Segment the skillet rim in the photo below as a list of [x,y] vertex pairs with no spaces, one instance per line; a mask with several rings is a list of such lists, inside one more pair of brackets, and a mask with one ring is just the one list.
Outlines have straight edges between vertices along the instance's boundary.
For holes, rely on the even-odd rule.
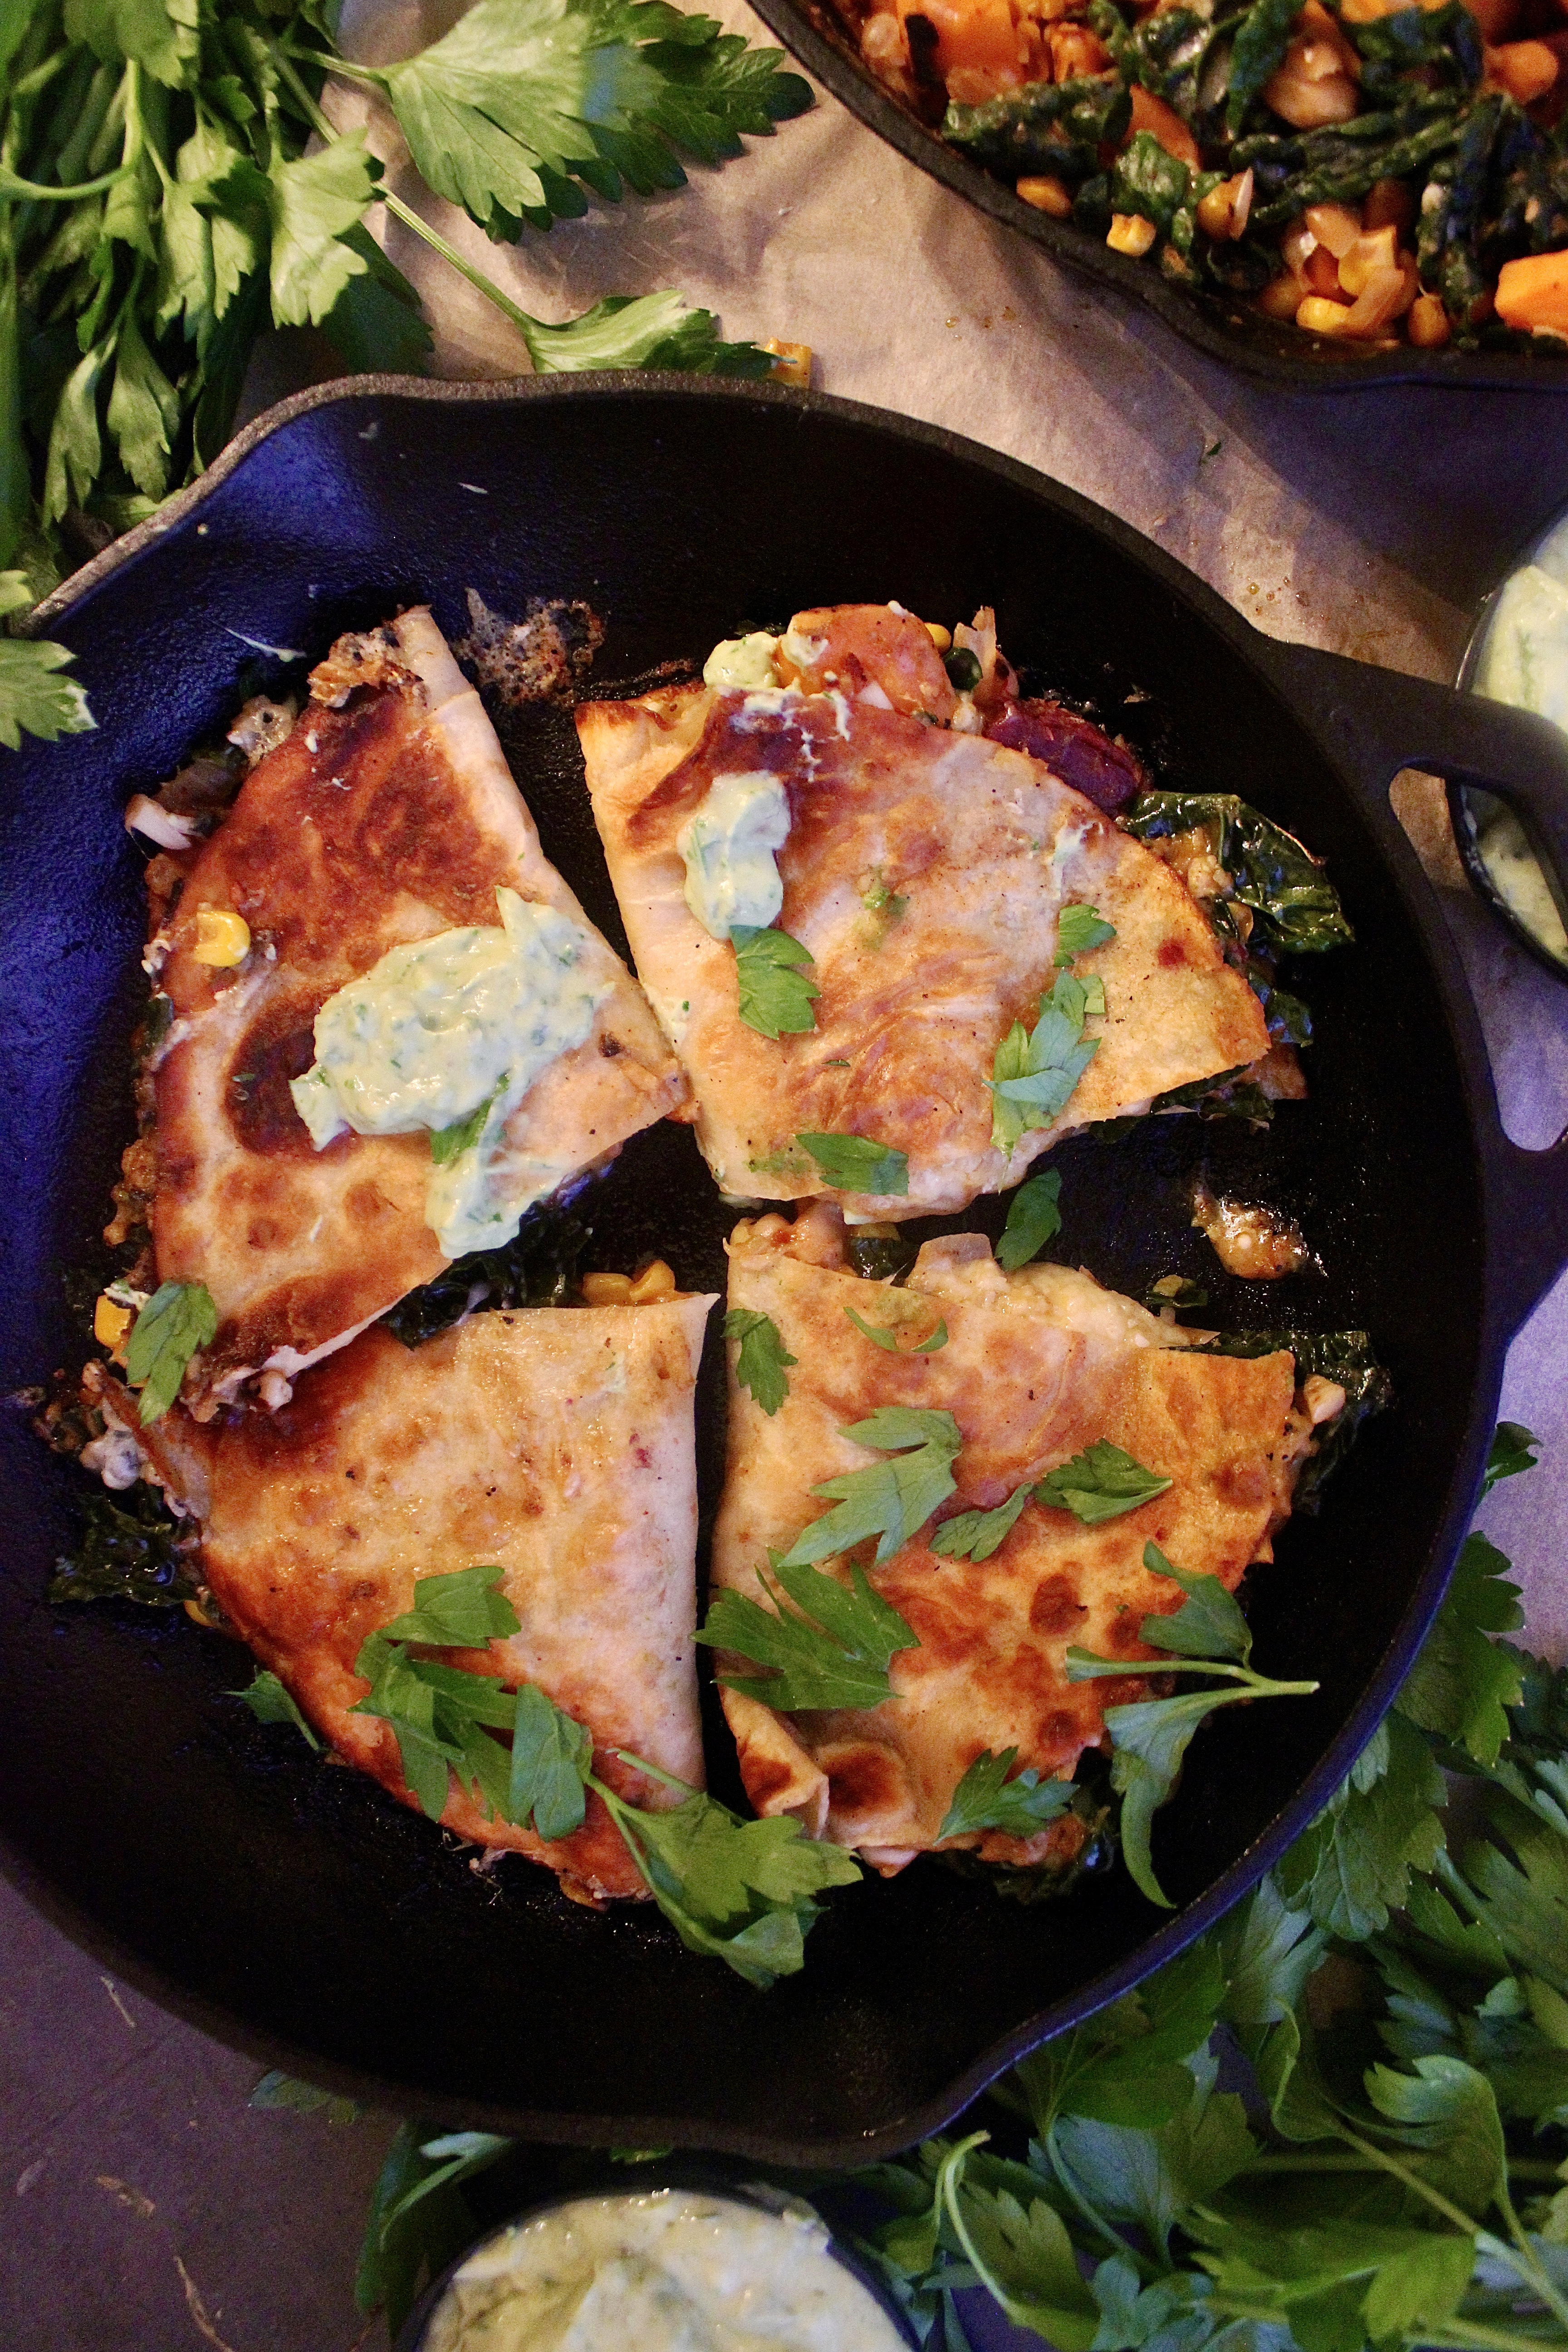
[[1292,656],[1314,652],[1265,636],[1203,581],[1116,516],[1035,468],[947,429],[839,397],[772,383],[656,372],[601,372],[460,383],[388,374],[346,377],[304,390],[257,416],[196,481],[72,576],[28,617],[30,632],[81,614],[98,590],[190,520],[254,450],[298,419],[331,404],[411,400],[510,405],[561,400],[631,409],[676,398],[795,410],[805,426],[816,415],[988,470],[1011,491],[1050,504],[1154,579],[1222,639],[1305,731],[1365,820],[1426,951],[1455,1048],[1482,1211],[1484,1243],[1480,1371],[1467,1431],[1426,1565],[1368,1685],[1289,1805],[1197,1898],[1155,1927],[1121,1963],[992,2042],[942,2091],[874,2131],[800,2141],[685,2117],[558,2115],[430,2094],[303,2049],[171,1982],[49,1883],[0,1832],[0,1872],[68,1937],[153,2001],[227,2045],[392,2114],[413,2112],[502,2131],[520,2139],[567,2146],[665,2145],[795,2167],[840,2168],[896,2153],[944,2126],[1019,2058],[1119,1999],[1181,1953],[1255,1885],[1327,1801],[1388,1709],[1439,1606],[1479,1487],[1513,1322],[1495,1247],[1507,1203],[1499,1179],[1496,1145],[1503,1139],[1481,1026],[1443,909],[1387,800],[1386,781],[1357,771],[1305,677],[1292,677]]

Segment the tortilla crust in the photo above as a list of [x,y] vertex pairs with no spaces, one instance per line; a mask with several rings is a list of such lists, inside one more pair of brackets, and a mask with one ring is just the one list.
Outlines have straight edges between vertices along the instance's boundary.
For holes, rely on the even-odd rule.
[[[478,696],[463,678],[428,614],[420,607],[367,638],[342,639],[315,676],[313,698],[285,742],[253,770],[225,823],[191,858],[175,912],[150,954],[174,1017],[154,1072],[156,1185],[151,1217],[159,1280],[205,1283],[218,1309],[219,1333],[196,1367],[201,1389],[222,1388],[270,1360],[288,1372],[440,1272],[447,1263],[424,1217],[428,1137],[343,1135],[316,1152],[288,1090],[313,1060],[313,1021],[323,1001],[396,945],[463,925],[498,925],[497,885],[562,911],[590,932],[584,971],[613,984],[586,1041],[543,1073],[508,1123],[507,1147],[519,1171],[553,1190],[676,1107],[686,1088],[643,996],[544,855]],[[233,908],[250,927],[253,948],[238,970],[216,970],[195,961],[197,913],[204,908]]]
[[[301,1377],[288,1405],[198,1423],[178,1407],[144,1431],[122,1390],[97,1400],[136,1437],[154,1475],[201,1524],[204,1574],[226,1616],[340,1755],[411,1806],[391,1725],[351,1710],[370,1686],[353,1667],[364,1637],[413,1606],[416,1577],[495,1562],[522,1629],[488,1652],[440,1653],[444,1662],[533,1682],[594,1733],[595,1772],[638,1804],[661,1808],[678,1798],[619,1761],[624,1747],[695,1788],[705,1781],[694,1661],[696,1501],[692,1400],[710,1298],[693,1295],[630,1307],[480,1313],[413,1350],[375,1327]],[[600,1799],[590,1793],[584,1827],[557,1843],[486,1815],[455,1784],[442,1823],[476,1844],[515,1850],[558,1871],[569,1891],[591,1899],[644,1897],[647,1891]]]
[[[1015,1184],[1060,1135],[1142,1108],[1167,1090],[1255,1062],[1268,1050],[1266,1024],[1252,989],[1226,963],[1207,921],[1171,868],[1026,753],[838,695],[743,694],[688,686],[625,702],[580,705],[576,716],[594,810],[640,977],[692,1084],[699,1141],[720,1186],[732,1196],[806,1199],[834,1192],[794,1140],[798,1133],[864,1133],[909,1155],[908,1196],[838,1195],[856,1216],[899,1219],[963,1207],[979,1195]],[[740,1022],[733,947],[710,937],[687,908],[677,835],[719,775],[765,771],[780,778],[789,796],[793,830],[777,863],[785,890],[778,925],[812,952],[816,1030],[771,1041]],[[1118,935],[1073,968],[1104,980],[1107,1015],[1088,1024],[1100,1047],[1054,1126],[1025,1134],[1010,1159],[991,1144],[993,1055],[1016,1019],[1033,1028],[1041,993],[1052,984],[1059,907],[1092,903]]]
[[[1156,1655],[1137,1636],[1144,1614],[1173,1612],[1184,1595],[1142,1565],[1150,1540],[1184,1570],[1213,1573],[1233,1591],[1289,1512],[1294,1472],[1309,1441],[1289,1352],[1247,1360],[1190,1351],[1190,1337],[1068,1268],[1029,1267],[1004,1276],[980,1235],[927,1243],[905,1291],[845,1272],[841,1219],[820,1206],[791,1226],[776,1215],[737,1226],[730,1244],[729,1305],[770,1315],[795,1365],[785,1402],[770,1419],[731,1375],[728,1473],[713,1544],[713,1580],[769,1604],[755,1570],[828,1507],[812,1488],[878,1459],[840,1432],[883,1404],[947,1410],[963,1433],[955,1495],[932,1522],[880,1567],[867,1565],[873,1588],[904,1616],[921,1643],[891,1659],[892,1702],[875,1709],[776,1715],[755,1698],[723,1691],[746,1788],[759,1813],[795,1813],[810,1833],[860,1851],[889,1871],[934,1845],[959,1780],[983,1751],[1017,1748],[1018,1767],[1067,1777],[1083,1750],[1104,1743],[1104,1709],[1145,1693],[1142,1680],[1067,1681],[1068,1643],[1133,1661]],[[997,1551],[980,1563],[940,1558],[930,1549],[936,1524],[965,1508],[987,1508],[1102,1438],[1174,1481],[1163,1495],[1098,1528],[1031,1500]],[[995,1861],[1026,1864],[1045,1858],[1051,1832],[1026,1841],[990,1832],[948,1840]],[[908,1332],[897,1355],[869,1344],[847,1319],[847,1307],[880,1325],[903,1316]],[[947,1342],[927,1357],[909,1351],[943,1320]],[[719,1671],[752,1675],[756,1669],[721,1656]],[[847,1560],[822,1563],[847,1584]]]

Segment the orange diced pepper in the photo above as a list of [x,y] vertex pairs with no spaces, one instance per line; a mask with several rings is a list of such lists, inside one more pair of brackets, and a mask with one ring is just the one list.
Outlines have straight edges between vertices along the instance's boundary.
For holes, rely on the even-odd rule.
[[1496,314],[1510,328],[1568,337],[1568,250],[1513,259],[1504,265],[1500,274],[1496,294]]
[[1129,138],[1145,131],[1151,132],[1166,152],[1194,170],[1201,168],[1200,152],[1191,131],[1175,110],[1136,83],[1131,89],[1131,113]]

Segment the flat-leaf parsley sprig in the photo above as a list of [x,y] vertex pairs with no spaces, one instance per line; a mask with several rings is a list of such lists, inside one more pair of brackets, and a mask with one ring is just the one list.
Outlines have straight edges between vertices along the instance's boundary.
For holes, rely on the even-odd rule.
[[[532,319],[383,182],[363,131],[339,134],[319,102],[329,77],[369,83],[384,94],[430,183],[497,236],[585,210],[588,198],[681,184],[680,153],[714,164],[811,103],[810,89],[770,52],[655,0],[483,0],[440,41],[395,67],[354,68],[337,52],[326,0],[22,0],[0,20],[0,551],[24,584],[0,593],[0,618],[45,595],[70,562],[140,520],[211,462],[229,434],[252,344],[268,324],[320,327],[351,370],[420,370],[431,347],[416,291],[370,236],[368,218],[378,203],[457,268],[515,327],[537,371],[624,366],[765,375],[773,364],[765,351],[720,341],[712,318],[669,291],[605,299],[581,319],[552,327]],[[79,688],[58,677],[65,650],[32,643],[0,658],[0,742],[79,730],[90,722]]]
[[1205,1689],[1110,1707],[1104,1718],[1112,1744],[1112,1786],[1122,1800],[1120,1835],[1129,1871],[1143,1895],[1163,1907],[1173,1907],[1154,1876],[1150,1841],[1152,1814],[1172,1794],[1188,1746],[1194,1733],[1216,1708],[1245,1700],[1312,1695],[1319,1687],[1317,1681],[1278,1681],[1259,1674],[1250,1664],[1253,1636],[1241,1609],[1219,1579],[1208,1574],[1187,1574],[1173,1565],[1152,1541],[1144,1547],[1143,1564],[1149,1573],[1174,1580],[1187,1596],[1173,1614],[1143,1616],[1139,1633],[1142,1641],[1164,1654],[1154,1662],[1118,1662],[1071,1644],[1065,1654],[1069,1682],[1111,1676],[1200,1674],[1235,1685],[1228,1690]]
[[1105,1014],[1104,983],[1097,974],[1081,979],[1067,968],[1076,956],[1105,944],[1116,932],[1092,908],[1072,905],[1063,908],[1058,926],[1058,976],[1050,989],[1040,996],[1037,1024],[1031,1033],[1018,1021],[996,1047],[989,1087],[993,1096],[993,1145],[1009,1157],[1026,1131],[1049,1128],[1057,1120],[1099,1048],[1100,1039],[1083,1035],[1087,1019]]
[[[484,1565],[418,1580],[414,1608],[365,1638],[355,1668],[372,1685],[354,1710],[387,1720],[395,1733],[407,1786],[429,1819],[441,1819],[454,1777],[489,1817],[531,1828],[542,1840],[558,1842],[583,1826],[589,1790],[600,1797],[655,1900],[690,1949],[722,1959],[752,1985],[763,1987],[804,1966],[804,1938],[820,1908],[814,1895],[860,1876],[854,1860],[841,1849],[807,1839],[794,1817],[743,1821],[717,1801],[628,1751],[615,1751],[629,1768],[680,1795],[679,1803],[656,1812],[633,1804],[595,1772],[588,1729],[526,1681],[510,1689],[501,1679],[416,1654],[420,1649],[481,1649],[521,1630],[517,1613],[501,1591],[502,1569]],[[291,1721],[310,1739],[312,1735],[274,1675],[258,1674],[251,1690],[238,1694],[262,1721]]]
[[697,1641],[748,1659],[768,1671],[751,1679],[726,1673],[719,1676],[725,1685],[783,1712],[877,1706],[892,1695],[888,1667],[892,1655],[919,1643],[905,1619],[872,1590],[863,1570],[854,1565],[847,1588],[824,1570],[770,1555],[771,1572],[758,1569],[758,1580],[773,1605],[769,1610],[748,1595],[727,1590],[715,1594]]

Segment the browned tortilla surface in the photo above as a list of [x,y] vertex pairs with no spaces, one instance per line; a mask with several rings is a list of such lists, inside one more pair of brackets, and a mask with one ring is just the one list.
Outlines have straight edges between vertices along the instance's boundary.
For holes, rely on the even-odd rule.
[[[767,1603],[755,1570],[829,1507],[812,1488],[881,1459],[840,1433],[879,1407],[895,1404],[951,1412],[965,1440],[954,1465],[958,1491],[931,1524],[869,1576],[873,1588],[905,1617],[920,1643],[891,1659],[892,1698],[875,1709],[777,1714],[752,1697],[724,1692],[746,1787],[758,1811],[798,1813],[809,1830],[893,1868],[934,1843],[962,1775],[984,1751],[1017,1748],[1019,1766],[1067,1776],[1083,1749],[1102,1742],[1105,1708],[1139,1694],[1136,1681],[1068,1682],[1064,1656],[1070,1643],[1129,1661],[1155,1655],[1138,1637],[1142,1616],[1176,1610],[1182,1591],[1142,1565],[1150,1540],[1184,1570],[1210,1572],[1234,1590],[1285,1516],[1307,1433],[1289,1353],[1246,1360],[1190,1352],[1184,1335],[1068,1267],[1031,1266],[1005,1276],[979,1235],[927,1243],[904,1290],[847,1273],[837,1212],[819,1205],[791,1227],[776,1215],[737,1226],[730,1245],[729,1305],[768,1314],[795,1363],[784,1404],[768,1417],[731,1373],[728,1476],[713,1543],[713,1580]],[[982,1563],[943,1559],[930,1549],[936,1524],[968,1507],[988,1509],[1099,1440],[1108,1440],[1173,1483],[1148,1504],[1096,1528],[1031,1500],[998,1550]],[[988,1860],[1039,1860],[1049,1832],[1026,1842],[988,1832],[979,1843]],[[900,1352],[889,1354],[856,1330],[845,1308],[900,1333]],[[949,1336],[931,1355],[910,1352],[941,1321]],[[848,1561],[823,1563],[847,1584]],[[756,1672],[722,1658],[720,1671]]]
[[[133,1431],[155,1476],[201,1521],[204,1573],[225,1614],[341,1755],[409,1804],[392,1727],[352,1709],[370,1686],[353,1666],[365,1636],[413,1606],[417,1577],[497,1564],[522,1630],[482,1653],[441,1652],[446,1663],[533,1683],[594,1733],[595,1771],[637,1802],[662,1807],[672,1796],[618,1760],[623,1747],[694,1787],[704,1781],[692,1647],[696,1510],[691,1402],[709,1299],[691,1296],[632,1307],[484,1313],[412,1350],[375,1327],[300,1377],[288,1405],[196,1423],[179,1407],[143,1432],[123,1391],[102,1399],[110,1416]],[[490,1818],[455,1787],[443,1822],[463,1837],[532,1855],[594,1896],[640,1896],[647,1891],[600,1800],[591,1795],[584,1828],[556,1844]]]
[[[1254,1062],[1268,1049],[1266,1027],[1253,991],[1224,961],[1209,925],[1175,874],[1036,760],[1015,749],[840,695],[751,695],[689,687],[577,709],[594,810],[640,976],[692,1082],[699,1141],[721,1187],[735,1197],[807,1198],[832,1189],[794,1141],[798,1133],[863,1134],[908,1154],[907,1196],[843,1195],[856,1214],[898,1218],[952,1209],[1016,1182],[1060,1134],[1137,1108],[1173,1087]],[[719,776],[765,771],[788,793],[793,830],[777,860],[785,895],[777,925],[811,951],[816,1030],[771,1041],[740,1021],[734,948],[710,936],[687,908],[677,836]],[[1091,903],[1118,936],[1073,967],[1103,979],[1107,1014],[1088,1024],[1100,1049],[1053,1127],[1026,1134],[1009,1158],[993,1147],[990,1079],[995,1050],[1016,1019],[1033,1029],[1042,992],[1052,984],[1060,907]]]
[[[314,1017],[327,996],[369,970],[390,948],[461,926],[499,924],[498,884],[560,910],[591,930],[585,971],[614,982],[586,1041],[543,1073],[507,1125],[508,1150],[549,1170],[552,1185],[605,1158],[680,1101],[685,1086],[644,998],[546,858],[488,720],[426,612],[412,611],[370,639],[344,640],[317,675],[319,690],[347,695],[340,709],[310,700],[286,741],[254,769],[226,820],[192,859],[175,912],[153,951],[174,1021],[156,1067],[156,1188],[151,1218],[160,1280],[205,1283],[219,1310],[218,1336],[196,1368],[202,1390],[275,1358],[284,1370],[390,1306],[447,1265],[424,1215],[430,1147],[426,1132],[376,1139],[345,1133],[317,1152],[293,1106],[288,1085],[312,1063]],[[216,970],[195,961],[197,914],[203,908],[232,908],[249,925],[253,947],[239,969]]]

